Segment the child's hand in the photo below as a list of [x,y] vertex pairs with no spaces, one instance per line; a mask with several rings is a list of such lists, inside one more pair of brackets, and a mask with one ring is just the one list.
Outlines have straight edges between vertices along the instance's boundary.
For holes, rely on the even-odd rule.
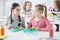
[[39,30],[39,27],[35,27],[36,30]]
[[8,29],[11,29],[12,27],[10,25]]
[[34,26],[31,28],[29,29],[34,29],[36,27]]

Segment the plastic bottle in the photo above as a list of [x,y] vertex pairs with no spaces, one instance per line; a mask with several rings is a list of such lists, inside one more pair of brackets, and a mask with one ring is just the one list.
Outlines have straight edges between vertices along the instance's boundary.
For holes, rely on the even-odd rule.
[[54,29],[50,28],[49,33],[49,38],[52,40],[53,40],[53,37],[54,33],[53,35],[53,30]]
[[0,39],[4,39],[5,35],[5,30],[3,25],[1,25],[0,30]]

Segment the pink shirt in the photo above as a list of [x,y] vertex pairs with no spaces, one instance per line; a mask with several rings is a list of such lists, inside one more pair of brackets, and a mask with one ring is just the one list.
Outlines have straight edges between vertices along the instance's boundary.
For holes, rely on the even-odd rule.
[[32,26],[39,27],[39,30],[42,31],[49,31],[50,27],[51,29],[52,27],[47,18],[45,17],[41,17],[43,18],[39,21],[35,21],[34,18],[34,17],[30,20],[29,27],[29,28],[34,27]]

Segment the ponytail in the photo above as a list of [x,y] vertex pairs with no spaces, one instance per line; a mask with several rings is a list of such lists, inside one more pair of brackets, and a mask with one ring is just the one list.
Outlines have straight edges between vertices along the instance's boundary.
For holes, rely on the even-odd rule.
[[20,15],[18,16],[19,22],[21,22]]
[[[13,22],[12,17],[12,9],[11,11],[10,20],[10,24],[14,23]],[[21,15],[18,16],[19,22],[21,21],[20,16]]]
[[[12,17],[12,8],[11,11],[10,20],[10,24],[14,23],[13,22]],[[21,21],[20,16],[21,15],[18,16],[19,22]]]
[[46,6],[42,6],[45,8],[44,15],[45,13],[45,17],[47,17],[47,7]]
[[10,19],[10,23],[11,25],[13,21],[12,18],[12,8],[11,11]]
[[[12,6],[11,10],[10,21],[11,21],[10,24],[14,23],[13,22],[12,17],[12,10],[16,8],[17,6],[21,6],[17,3],[13,3]],[[18,16],[19,20],[20,22],[20,16]]]

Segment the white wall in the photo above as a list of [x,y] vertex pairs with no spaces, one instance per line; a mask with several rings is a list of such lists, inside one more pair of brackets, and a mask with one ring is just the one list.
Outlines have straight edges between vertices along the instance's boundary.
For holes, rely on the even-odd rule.
[[[0,1],[0,17],[1,17],[5,15],[9,15],[10,11],[10,6],[11,8],[12,3],[16,2],[22,5],[23,2],[27,0],[5,0],[5,4],[3,1]],[[34,8],[34,5],[37,4],[43,4],[47,6],[47,7],[51,6],[52,2],[52,0],[29,0],[27,1],[31,1],[33,6],[32,8]],[[5,9],[5,13],[4,11]],[[5,6],[4,7],[4,5],[5,5]]]
[[52,0],[27,0],[29,1],[33,2],[32,3],[34,9],[34,5],[38,4],[42,4],[48,6],[46,7],[52,6]]
[[[5,15],[9,15],[10,11],[10,9],[9,9],[12,3],[15,2],[16,2],[22,5],[23,2],[27,0],[1,0],[0,1],[0,18]],[[35,4],[40,4],[38,3],[46,5],[47,7],[52,6],[51,3],[52,5],[52,0],[29,0],[27,1],[31,1],[33,5],[33,7],[32,7],[33,9]],[[5,3],[3,2],[5,1]],[[4,10],[5,10],[5,11],[4,12]]]
[[9,15],[10,13],[10,11],[12,3],[15,3],[13,2],[18,3],[21,5],[22,5],[23,1],[24,0],[9,0],[5,2],[5,15]]
[[4,15],[4,11],[3,4],[3,0],[0,0],[0,18]]

